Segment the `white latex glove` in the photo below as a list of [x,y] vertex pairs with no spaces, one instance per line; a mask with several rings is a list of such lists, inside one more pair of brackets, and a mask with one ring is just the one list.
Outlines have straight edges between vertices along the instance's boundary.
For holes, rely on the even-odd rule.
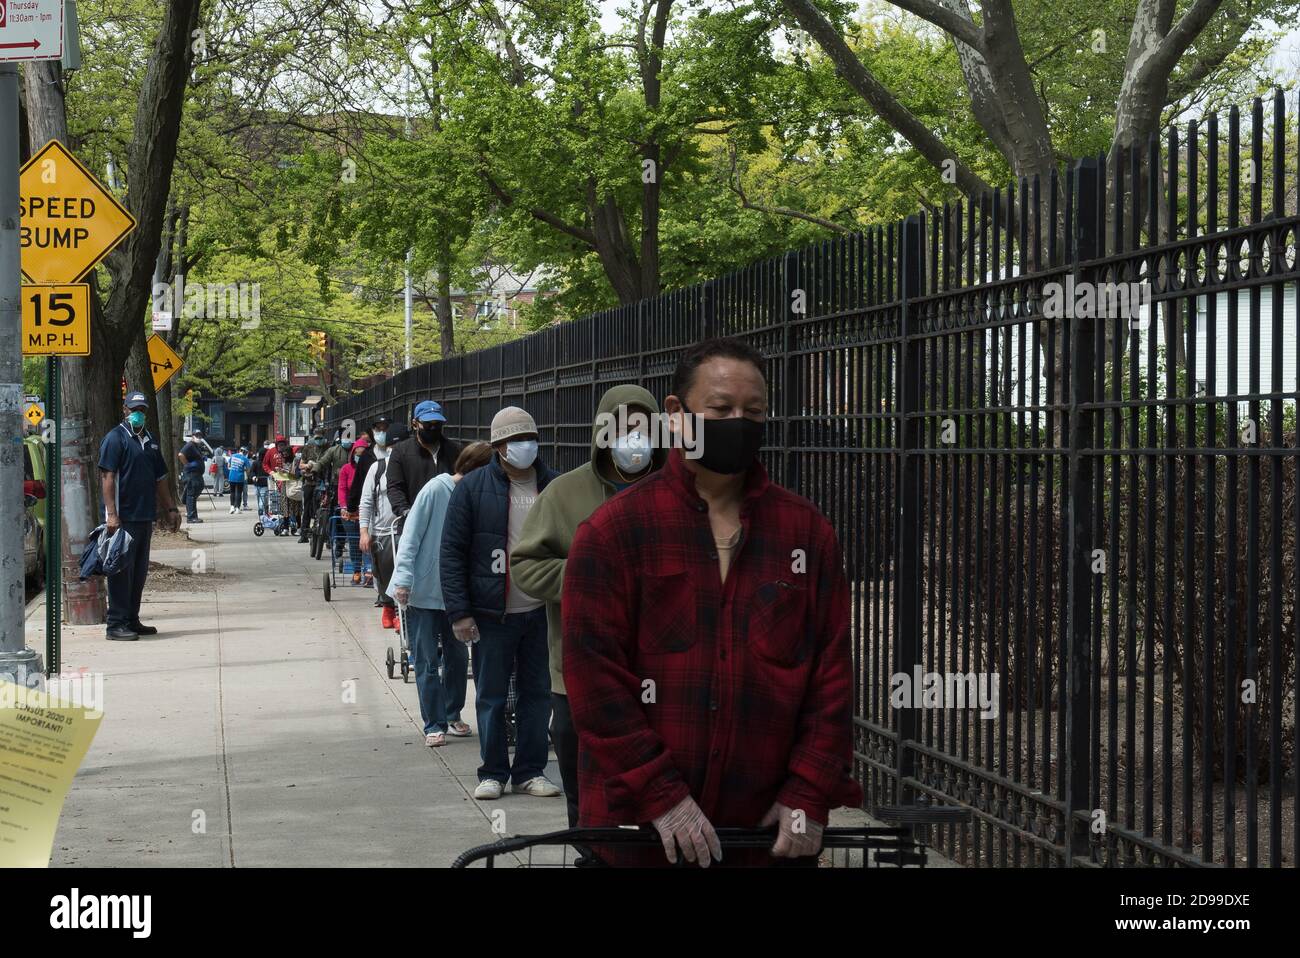
[[772,856],[793,858],[817,855],[821,852],[824,826],[805,814],[796,815],[796,811],[779,803],[774,803],[760,823],[760,827],[766,827],[779,822],[779,834],[771,850]]
[[696,862],[702,867],[708,867],[712,860],[722,861],[722,852],[720,842],[713,827],[692,797],[688,796],[652,822],[660,836],[668,861],[677,864],[677,849],[680,848],[687,861]]
[[456,639],[466,645],[471,644],[479,639],[479,635],[478,628],[475,621],[472,617],[464,617],[453,624],[453,632]]
[[403,586],[397,586],[394,590],[394,599],[401,608],[405,609],[408,605],[410,593],[410,588]]

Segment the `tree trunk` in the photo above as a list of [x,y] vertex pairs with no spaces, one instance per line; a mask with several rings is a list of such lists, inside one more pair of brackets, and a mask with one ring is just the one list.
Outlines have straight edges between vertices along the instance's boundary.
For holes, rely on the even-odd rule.
[[437,295],[437,320],[439,325],[441,357],[445,358],[454,354],[456,350],[455,344],[453,304],[451,296],[451,255],[449,245],[444,241],[442,245],[436,279]]
[[[113,369],[127,368],[128,385],[153,397],[152,378],[147,358],[144,316],[151,297],[152,278],[159,252],[186,91],[193,60],[192,34],[198,26],[201,0],[176,0],[166,5],[140,93],[129,152],[126,204],[136,218],[137,228],[106,261],[114,283],[102,316]],[[98,426],[117,421],[121,409],[120,384],[100,384],[102,391],[95,393],[94,417]],[[155,396],[149,412],[151,423],[159,423]]]
[[[184,246],[184,222],[188,212],[183,208],[176,208],[169,202],[166,231],[163,246],[160,251],[156,273],[156,283],[173,284],[179,258],[179,252]],[[158,401],[159,430],[157,434],[165,462],[174,462],[177,449],[177,436],[174,430],[174,378],[167,382],[159,392]],[[177,304],[172,305],[172,329],[160,334],[169,347],[176,348],[181,310]]]
[[[105,432],[92,431],[89,408],[91,395],[95,395],[92,371],[105,360],[93,350],[90,357],[65,357],[60,361],[62,388],[61,461],[47,463],[47,479],[60,483],[61,503],[62,576],[65,620],[74,626],[104,623],[106,609],[103,577],[80,580],[79,558],[99,517],[99,474],[95,465],[99,439]],[[30,142],[42,146],[51,139],[68,140],[61,64],[43,60],[26,64],[25,100]],[[92,305],[99,303],[92,274]],[[92,330],[92,346],[102,346],[102,335],[97,344]]]

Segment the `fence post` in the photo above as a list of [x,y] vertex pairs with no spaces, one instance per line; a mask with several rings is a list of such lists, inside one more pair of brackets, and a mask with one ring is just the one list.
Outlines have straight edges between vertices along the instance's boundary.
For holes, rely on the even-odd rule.
[[[902,225],[899,259],[900,323],[899,370],[897,393],[899,460],[898,465],[898,501],[896,516],[897,556],[895,638],[895,673],[912,677],[914,665],[920,664],[921,593],[920,532],[922,525],[921,417],[921,342],[914,334],[916,314],[911,304],[921,293],[923,233],[920,217],[913,214]],[[906,745],[917,738],[918,716],[910,695],[898,713],[896,760],[899,804],[910,804],[915,798],[901,783],[915,775],[915,755]]]
[[717,308],[716,280],[710,280],[700,284],[701,296],[701,322],[702,332],[701,341],[709,339],[718,335]]
[[785,487],[797,491],[800,487],[799,463],[797,455],[794,451],[796,436],[793,418],[799,414],[802,399],[797,381],[797,368],[792,354],[793,324],[796,320],[807,315],[808,291],[804,288],[798,302],[802,309],[796,310],[795,290],[801,290],[800,257],[796,251],[789,251],[781,259],[781,302],[777,308],[782,320],[781,393],[778,401],[781,419],[781,445],[782,483]]
[[[1072,865],[1075,856],[1087,857],[1089,844],[1089,823],[1076,821],[1075,812],[1088,809],[1092,770],[1089,742],[1090,733],[1092,660],[1093,510],[1094,487],[1092,463],[1081,452],[1093,442],[1095,410],[1083,406],[1095,402],[1095,315],[1075,315],[1071,294],[1066,293],[1066,315],[1070,323],[1070,388],[1068,402],[1068,488],[1066,544],[1069,564],[1065,637],[1067,654],[1066,729],[1063,745],[1066,755],[1066,865]],[[1100,169],[1096,159],[1084,159],[1075,166],[1075,211],[1072,244],[1074,286],[1093,281],[1095,270],[1079,264],[1097,257],[1101,225],[1099,213]]]

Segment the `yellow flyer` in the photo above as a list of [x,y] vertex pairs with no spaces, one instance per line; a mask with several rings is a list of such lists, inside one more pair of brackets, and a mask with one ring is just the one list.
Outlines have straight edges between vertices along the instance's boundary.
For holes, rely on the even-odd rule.
[[56,699],[44,692],[27,689],[0,678],[0,867],[48,867],[58,822],[67,793],[97,731],[103,712]]

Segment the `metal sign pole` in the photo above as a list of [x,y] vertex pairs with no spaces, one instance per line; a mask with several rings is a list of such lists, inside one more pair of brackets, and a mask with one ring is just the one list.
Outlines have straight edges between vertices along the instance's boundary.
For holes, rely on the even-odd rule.
[[19,71],[14,63],[0,63],[0,554],[7,558],[0,568],[0,595],[7,597],[0,604],[0,674],[28,687],[39,683],[42,670],[39,655],[26,647],[24,631],[25,615],[21,598],[25,588],[24,562],[10,560],[23,555],[24,516],[23,457],[27,454],[23,442],[23,395],[22,380],[19,167]]
[[47,416],[54,424],[52,448],[48,452],[46,464],[46,524],[45,528],[46,550],[46,658],[47,674],[54,675],[61,670],[62,576],[61,509],[62,433],[61,392],[61,361],[58,355],[47,357]]

